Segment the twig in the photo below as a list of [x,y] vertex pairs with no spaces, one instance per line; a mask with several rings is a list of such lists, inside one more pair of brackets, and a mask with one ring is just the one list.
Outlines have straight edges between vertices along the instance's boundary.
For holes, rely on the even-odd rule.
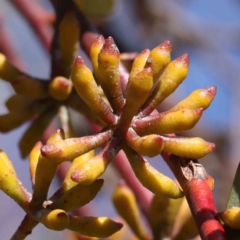
[[48,12],[42,8],[36,0],[29,1],[27,0],[11,0],[11,1],[15,6],[23,15],[27,20],[30,25],[37,35],[40,38],[41,42],[47,51],[49,51],[50,50],[51,42],[53,34],[53,30],[51,26],[51,24],[54,20],[55,18],[53,14]]
[[213,196],[212,191],[208,183],[209,179],[208,175],[202,165],[195,160],[186,159],[178,157],[174,155],[170,155],[166,152],[163,152],[162,155],[164,159],[171,169],[175,176],[179,182],[186,196],[189,206],[191,210],[199,231],[200,236],[204,240],[225,240],[226,236],[225,232],[222,226],[217,217],[217,212]]
[[26,238],[31,233],[33,229],[39,222],[35,221],[29,214],[26,214],[23,220],[17,230],[12,237],[11,240],[22,240]]
[[[120,175],[125,181],[132,190],[133,191],[142,210],[146,217],[148,217],[148,211],[153,197],[153,193],[152,193],[141,184],[135,175],[123,151],[120,151],[113,161],[113,164]],[[94,132],[99,132],[100,128],[100,127],[94,124],[91,124],[92,128]]]

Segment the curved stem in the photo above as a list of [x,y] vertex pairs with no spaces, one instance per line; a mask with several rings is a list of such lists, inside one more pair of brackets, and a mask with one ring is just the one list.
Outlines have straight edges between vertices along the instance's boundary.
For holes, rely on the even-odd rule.
[[26,214],[23,220],[18,228],[12,237],[11,240],[23,240],[31,233],[33,229],[39,222],[33,219],[30,215],[31,214]]

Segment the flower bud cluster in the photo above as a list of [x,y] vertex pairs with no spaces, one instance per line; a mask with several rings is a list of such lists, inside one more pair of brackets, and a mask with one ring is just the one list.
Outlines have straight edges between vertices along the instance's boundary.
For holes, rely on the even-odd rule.
[[[30,172],[33,185],[33,192],[32,196],[22,187],[10,162],[4,153],[0,153],[3,166],[0,171],[1,176],[7,174],[6,178],[1,177],[0,188],[20,205],[34,221],[41,222],[47,227],[54,230],[62,230],[67,228],[85,235],[102,238],[110,235],[119,230],[122,225],[107,218],[80,217],[67,215],[68,213],[84,205],[93,199],[102,187],[104,181],[99,178],[121,149],[123,150],[136,176],[141,183],[158,197],[177,199],[183,197],[183,193],[176,182],[170,178],[157,171],[143,156],[152,157],[159,155],[163,150],[184,158],[199,159],[214,150],[215,145],[200,138],[188,138],[172,136],[172,133],[179,133],[191,129],[199,120],[204,110],[208,108],[216,93],[215,86],[197,90],[169,110],[161,113],[155,110],[168,96],[174,92],[187,76],[189,64],[189,58],[186,53],[171,62],[170,58],[171,46],[169,41],[164,42],[152,50],[146,49],[139,54],[133,62],[126,88],[122,84],[119,68],[120,62],[120,53],[114,41],[111,37],[104,39],[101,35],[95,40],[90,50],[90,56],[93,72],[86,66],[81,57],[77,57],[71,69],[71,65],[79,33],[72,26],[73,35],[71,44],[64,38],[67,34],[69,24],[76,24],[69,12],[60,27],[63,34],[60,43],[62,50],[64,69],[63,76],[55,76],[49,83],[31,77],[21,72],[10,64],[4,56],[0,54],[0,77],[10,82],[16,93],[5,102],[10,113],[0,116],[0,130],[4,132],[12,130],[30,119],[34,119],[33,123],[24,134],[20,142],[20,148],[24,157],[30,152]],[[57,130],[49,139],[45,145],[38,142],[49,123],[63,104],[78,110],[90,119],[103,127],[102,131],[94,135],[74,138],[65,138],[63,130]],[[122,196],[124,186],[119,186],[113,197],[114,203],[120,214],[127,222],[140,239],[149,239],[138,219],[139,214],[134,204],[134,198],[127,188]],[[49,187],[60,164],[66,161],[71,161],[72,163],[60,189],[48,201],[47,196]],[[125,216],[122,201],[126,202],[134,216]],[[103,146],[99,154],[94,155],[94,149]],[[63,49],[69,43],[68,52]],[[71,82],[68,78],[71,71]]]
[[[98,217],[74,216],[67,214],[85,205],[95,197],[103,185],[103,179],[98,179],[87,185],[79,184],[72,181],[70,177],[75,165],[74,164],[91,159],[94,153],[92,151],[81,156],[75,159],[64,180],[61,187],[59,189],[50,199],[47,199],[48,190],[59,165],[58,161],[54,159],[49,159],[41,155],[41,149],[42,145],[39,141],[30,153],[29,161],[31,178],[33,186],[33,193],[31,194],[24,188],[18,178],[10,161],[5,153],[1,151],[0,156],[1,167],[0,170],[0,189],[12,198],[27,213],[26,218],[28,218],[28,225],[32,225],[36,226],[38,223],[42,223],[48,228],[56,231],[60,231],[67,229],[91,237],[105,238],[110,236],[114,233],[122,228],[122,224],[114,221],[106,217]],[[64,139],[64,133],[60,128],[51,136],[47,142],[47,144],[53,143]]]

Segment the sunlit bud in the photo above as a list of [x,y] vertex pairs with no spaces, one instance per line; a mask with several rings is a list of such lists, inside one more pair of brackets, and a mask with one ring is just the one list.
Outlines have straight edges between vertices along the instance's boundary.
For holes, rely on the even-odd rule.
[[98,80],[105,94],[113,109],[116,113],[120,113],[122,110],[124,103],[120,81],[119,70],[120,54],[118,49],[114,42],[114,40],[110,37],[106,39],[104,44],[98,56],[98,75],[97,73]]
[[87,162],[88,161],[92,158],[94,157],[94,150],[91,151],[86,153],[74,159],[68,170],[64,180],[62,184],[61,191],[64,192],[68,191],[68,190],[77,185],[77,183],[71,180],[71,174],[76,170],[77,166],[83,162]]
[[[40,154],[38,161],[36,170],[35,175],[35,182],[32,200],[30,208],[34,208],[37,204],[37,206],[42,204],[42,202],[46,200],[49,187],[56,172],[58,165],[54,160],[48,159],[44,157]],[[64,135],[62,130],[60,129],[59,129],[48,139],[47,144],[48,144],[52,142],[62,140],[63,135]]]
[[189,56],[187,54],[183,54],[183,55],[174,60],[175,61],[170,62],[161,76],[151,95],[148,99],[144,105],[142,109],[141,116],[142,117],[149,115],[160,103],[172,93],[173,93],[186,77],[188,73],[189,60]]
[[89,217],[69,216],[70,218],[70,223],[68,227],[68,229],[79,233],[83,235],[84,235],[92,237],[105,238],[110,236],[121,229],[123,225],[120,223],[115,222],[109,218],[107,217]]
[[92,65],[93,70],[95,77],[95,78],[98,82],[98,56],[101,50],[103,45],[104,45],[105,40],[103,36],[101,35],[97,37],[93,43],[90,50],[90,58]]
[[29,158],[29,165],[31,181],[34,187],[35,181],[35,174],[38,161],[40,153],[40,150],[42,146],[42,143],[41,142],[37,142],[30,153]]
[[132,65],[132,68],[130,73],[129,80],[131,80],[131,78],[135,77],[139,72],[143,70],[145,66],[150,53],[150,50],[148,49],[143,50],[142,52],[138,54],[134,61]]
[[171,198],[179,198],[183,196],[183,193],[174,181],[170,178],[162,174],[152,167],[147,160],[143,158],[137,153],[125,146],[124,151],[129,161],[136,176],[142,184],[145,187],[155,194],[158,195],[162,195]]
[[147,68],[138,73],[133,77],[129,79],[129,84],[128,82],[126,97],[126,102],[122,113],[119,121],[119,125],[126,128],[130,125],[129,124],[134,116],[148,97],[153,85],[152,74],[151,68]]
[[81,156],[83,154],[104,144],[108,141],[109,141],[112,135],[111,129],[107,131],[103,132],[94,135],[78,138],[72,138],[47,144],[42,147],[41,152],[42,155],[50,159],[55,159],[56,162],[70,161],[77,157]]
[[93,112],[105,122],[110,125],[112,125],[116,122],[116,118],[107,105],[103,100],[100,95],[98,89],[98,87],[91,72],[89,68],[87,68],[83,61],[81,57],[77,57],[74,63],[71,76],[72,81],[75,88],[78,94],[90,108]]
[[163,149],[173,154],[177,155],[181,157],[188,158],[197,159],[202,157],[211,152],[215,149],[215,144],[207,142],[200,138],[193,138],[173,137],[163,137],[164,145]]
[[139,137],[132,128],[129,128],[126,134],[125,139],[129,146],[137,152],[142,155],[152,157],[157,155],[160,154],[163,148],[163,146],[164,142],[162,137],[154,134],[143,137]]
[[104,149],[97,155],[88,161],[86,162],[81,162],[77,167],[76,165],[76,169],[71,175],[71,179],[76,182],[82,184],[86,185],[90,184],[96,180],[99,176],[103,174],[106,169],[108,165],[114,158],[116,156],[120,149],[119,142],[117,141],[112,140],[112,141],[108,143]]
[[15,201],[24,209],[26,209],[28,204],[30,200],[30,197],[23,187],[21,182],[19,180],[13,167],[11,162],[8,158],[6,154],[1,150],[0,151],[0,189],[4,192]]
[[9,172],[10,172],[17,177],[15,170],[12,164],[7,155],[4,151],[0,150],[0,158],[2,162],[3,163],[5,164]]
[[184,109],[173,112],[165,112],[154,115],[149,116],[139,120],[137,119],[134,121],[133,126],[134,130],[140,135],[155,134],[159,134],[176,133],[188,130],[192,128],[193,128],[200,118],[203,112],[203,109],[199,108],[201,109]]
[[199,89],[194,91],[186,98],[180,102],[168,111],[174,111],[182,109],[193,109],[200,108],[207,109],[211,103],[214,98],[216,94],[216,86],[210,86],[212,87],[208,87],[201,89]]
[[69,224],[69,218],[68,214],[64,211],[60,209],[57,209],[50,212],[47,212],[42,215],[40,219],[41,223],[45,225],[48,228],[57,231],[61,231],[67,228]]
[[146,66],[147,66],[151,67],[153,74],[153,82],[155,82],[157,81],[167,65],[170,61],[171,60],[170,55],[172,48],[170,41],[165,41],[159,45],[151,51],[147,61]]

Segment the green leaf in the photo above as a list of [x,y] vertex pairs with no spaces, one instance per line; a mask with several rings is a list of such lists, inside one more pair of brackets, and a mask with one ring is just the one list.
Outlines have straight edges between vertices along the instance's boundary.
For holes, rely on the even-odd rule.
[[236,207],[240,207],[240,163],[239,163],[235,176],[231,191],[229,197],[226,209],[228,209],[235,206]]

